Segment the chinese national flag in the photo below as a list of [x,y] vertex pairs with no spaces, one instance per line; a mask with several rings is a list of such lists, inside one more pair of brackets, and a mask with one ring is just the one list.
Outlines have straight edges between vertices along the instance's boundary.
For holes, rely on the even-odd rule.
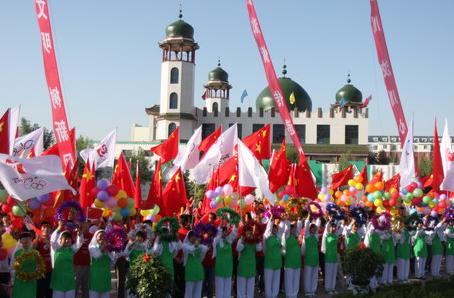
[[112,179],[112,184],[116,185],[119,189],[122,189],[127,193],[128,197],[134,197],[135,189],[134,183],[132,178],[128,164],[124,156],[124,155],[122,151],[115,167]]
[[332,175],[332,184],[331,189],[335,190],[344,185],[347,185],[349,180],[352,179],[353,179],[353,173],[352,168],[353,170],[353,165],[350,165],[345,169],[339,172]]
[[440,190],[440,186],[444,179],[444,175],[442,161],[439,141],[437,129],[437,124],[435,121],[434,136],[434,142],[432,160],[433,160],[432,173],[432,182],[431,186],[434,191],[439,192]]
[[270,124],[268,124],[263,127],[252,134],[248,136],[243,139],[243,143],[248,147],[258,160],[269,159],[271,155],[270,127]]
[[134,203],[134,208],[140,208],[141,206],[142,199],[141,182],[139,170],[139,163],[137,160],[136,167],[136,177],[135,184]]
[[288,182],[290,171],[290,164],[286,156],[286,148],[285,139],[284,139],[279,150],[280,151],[275,152],[272,159],[270,166],[268,175],[269,179],[269,183],[270,191],[274,193],[282,186]]
[[392,188],[399,189],[400,183],[400,174],[398,173],[385,182],[384,187],[385,191],[389,191]]
[[304,155],[301,154],[300,157],[299,162],[295,170],[295,185],[296,193],[301,197],[305,197],[313,199],[317,198],[317,192],[313,177],[310,168]]
[[177,127],[172,133],[167,140],[166,140],[162,143],[150,149],[150,151],[157,155],[161,157],[162,161],[162,164],[166,163],[172,160],[177,156],[179,148],[179,127]]
[[180,169],[178,169],[168,183],[163,191],[162,195],[163,203],[161,207],[161,216],[175,216],[179,214],[182,208],[186,206],[188,202],[186,194],[186,191],[184,179]]
[[80,196],[80,203],[82,208],[85,209],[91,206],[95,198],[93,197],[92,192],[91,194],[92,189],[96,187],[96,181],[94,168],[95,167],[91,166],[89,159],[87,161],[84,168],[79,190]]
[[364,165],[364,166],[360,174],[360,175],[362,178],[362,184],[367,186],[368,182],[367,165]]
[[222,127],[220,127],[217,129],[203,140],[202,141],[198,147],[199,151],[202,152],[206,153],[210,147],[214,144],[221,134],[222,132]]
[[7,154],[9,155],[10,150],[9,125],[9,119],[10,109],[7,109],[7,110],[0,119],[0,153]]
[[156,165],[153,177],[150,186],[149,192],[147,198],[147,199],[143,205],[142,209],[150,209],[155,205],[162,207],[162,195],[161,174],[161,159],[159,159]]

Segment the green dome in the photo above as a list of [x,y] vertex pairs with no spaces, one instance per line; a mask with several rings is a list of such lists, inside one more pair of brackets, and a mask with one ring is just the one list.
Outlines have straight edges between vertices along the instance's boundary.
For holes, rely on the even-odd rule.
[[342,87],[336,94],[336,102],[339,103],[342,98],[346,100],[347,103],[361,103],[362,101],[362,94],[360,90],[355,87],[351,84],[350,83],[350,79],[348,79],[347,84]]
[[166,31],[166,36],[167,38],[176,37],[181,37],[193,40],[194,30],[192,26],[181,19],[180,19],[176,21],[167,26]]
[[228,82],[228,73],[218,65],[218,67],[209,72],[208,77],[208,81],[217,81]]
[[[310,97],[308,94],[299,84],[287,77],[280,77],[279,82],[280,86],[285,95],[287,106],[289,110],[294,110],[296,107],[299,112],[310,111],[312,110],[312,102]],[[268,86],[261,91],[256,100],[256,106],[257,110],[264,109],[262,110],[267,111],[274,107],[275,107],[274,99],[271,97]],[[294,102],[291,102],[290,97],[293,92],[295,98]]]

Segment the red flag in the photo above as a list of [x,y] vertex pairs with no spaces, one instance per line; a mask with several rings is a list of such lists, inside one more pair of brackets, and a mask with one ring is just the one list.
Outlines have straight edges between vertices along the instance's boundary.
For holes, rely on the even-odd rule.
[[365,100],[360,106],[360,108],[366,108],[372,99],[372,95],[369,95]]
[[248,136],[243,139],[243,143],[251,150],[258,160],[269,159],[271,155],[270,127],[270,124],[265,125],[265,126]]
[[[54,144],[42,153],[41,156],[48,155],[55,155],[59,156],[59,153],[58,144]],[[76,139],[75,137],[76,133],[75,132],[75,128],[72,128],[70,131],[70,137],[72,141],[73,144],[75,144]]]
[[85,209],[91,206],[95,198],[92,194],[92,189],[96,187],[96,181],[94,167],[92,167],[88,158],[84,168],[79,190],[80,196],[80,203],[82,208]]
[[286,156],[286,149],[285,138],[284,138],[279,151],[275,152],[270,165],[269,172],[268,177],[269,175],[269,183],[270,189],[273,193],[277,191],[280,187],[284,185],[288,182],[290,171],[290,164]]
[[134,208],[140,208],[141,206],[142,199],[141,182],[139,170],[139,163],[137,160],[136,167],[136,177],[135,184],[134,203]]
[[10,155],[10,151],[9,124],[9,119],[10,109],[7,109],[6,111],[0,119],[0,153],[6,154]]
[[304,155],[300,154],[299,162],[295,170],[295,178],[296,190],[297,194],[301,197],[305,197],[313,199],[317,198],[317,191],[311,171],[306,159]]
[[399,189],[400,185],[400,174],[398,173],[385,182],[384,187],[385,191],[389,191],[392,188]]
[[201,97],[204,101],[207,97],[207,90],[205,90]]
[[367,185],[368,184],[368,180],[367,165],[364,165],[364,166],[360,174],[360,175],[362,178],[362,183],[363,185]]
[[155,205],[162,206],[162,194],[161,173],[161,160],[159,159],[156,165],[152,181],[151,182],[149,192],[147,198],[147,199],[144,203],[142,209],[149,209],[153,207]]
[[432,173],[433,176],[432,181],[432,189],[437,192],[441,191],[440,190],[440,186],[444,179],[444,175],[442,161],[439,141],[437,127],[437,123],[435,120],[434,137],[434,142],[432,160],[433,160]]
[[135,189],[134,183],[129,169],[128,164],[123,153],[123,151],[120,155],[116,165],[114,171],[112,179],[112,184],[116,185],[119,189],[122,189],[127,193],[128,197],[134,197]]
[[214,144],[221,134],[222,132],[222,127],[220,127],[217,129],[203,140],[202,141],[198,147],[199,151],[202,152],[206,153],[210,147]]
[[172,133],[167,140],[166,140],[160,144],[150,149],[150,151],[157,155],[161,157],[162,161],[162,164],[166,163],[172,160],[176,157],[178,153],[179,143],[179,127],[177,127]]
[[179,214],[181,209],[186,206],[188,202],[186,194],[186,191],[184,179],[180,169],[178,169],[166,186],[162,193],[163,203],[161,207],[161,216],[174,216]]
[[344,185],[347,185],[349,180],[352,179],[353,179],[353,165],[349,165],[347,168],[339,172],[332,175],[332,184],[331,189],[335,190]]

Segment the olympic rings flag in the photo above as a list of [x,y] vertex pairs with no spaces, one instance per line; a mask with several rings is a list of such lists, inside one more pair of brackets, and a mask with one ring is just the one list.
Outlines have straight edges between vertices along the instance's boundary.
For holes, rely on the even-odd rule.
[[269,88],[282,120],[289,135],[296,148],[304,158],[304,154],[301,142],[295,129],[293,122],[286,104],[285,96],[279,84],[271,58],[268,50],[252,0],[246,0],[246,2],[251,28],[259,50],[265,70]]
[[50,97],[52,113],[52,121],[53,131],[56,139],[63,168],[67,168],[67,164],[69,163],[71,169],[75,162],[75,148],[69,133],[70,129],[69,129],[60,81],[55,53],[49,13],[47,0],[35,0],[35,6],[40,32],[40,38],[42,46],[44,65],[47,84]]
[[62,168],[60,160],[57,156],[53,155],[36,157],[31,159],[12,157],[4,154],[0,154],[0,181],[5,188],[9,195],[18,200],[23,201],[58,190],[69,190],[74,191],[67,181],[62,172]]

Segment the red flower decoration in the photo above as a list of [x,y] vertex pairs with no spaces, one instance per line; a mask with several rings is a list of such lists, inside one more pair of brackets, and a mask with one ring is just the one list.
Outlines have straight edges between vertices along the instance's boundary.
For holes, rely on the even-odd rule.
[[146,264],[150,259],[150,256],[148,254],[144,254],[143,256],[143,260]]

